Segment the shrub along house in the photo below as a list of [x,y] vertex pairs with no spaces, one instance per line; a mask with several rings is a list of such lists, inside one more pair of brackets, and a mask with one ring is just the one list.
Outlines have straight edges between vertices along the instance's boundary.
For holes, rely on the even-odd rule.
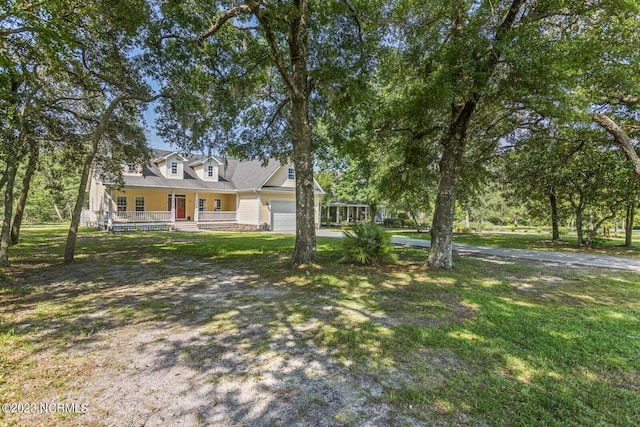
[[[265,166],[261,161],[242,161],[235,159],[223,159],[213,156],[190,155],[158,150],[150,163],[146,165],[127,164],[123,166],[124,186],[119,189],[111,183],[103,181],[94,174],[89,187],[89,217],[101,227],[114,231],[165,229],[191,230],[202,228],[228,228],[244,226],[282,231],[295,229],[295,169],[289,164],[284,165],[272,158]],[[324,192],[315,181],[316,224],[319,225],[319,198]]]

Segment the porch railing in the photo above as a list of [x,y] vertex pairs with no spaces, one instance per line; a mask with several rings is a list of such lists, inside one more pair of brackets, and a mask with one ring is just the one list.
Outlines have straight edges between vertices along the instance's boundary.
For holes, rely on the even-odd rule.
[[[117,211],[115,212],[111,212],[112,216],[112,222],[117,223],[130,223],[153,222],[165,222],[167,223],[172,222],[172,211]],[[110,213],[106,213],[107,217]]]
[[237,218],[236,211],[198,211],[198,222],[214,222],[218,221],[219,222],[223,221],[228,222],[235,222]]

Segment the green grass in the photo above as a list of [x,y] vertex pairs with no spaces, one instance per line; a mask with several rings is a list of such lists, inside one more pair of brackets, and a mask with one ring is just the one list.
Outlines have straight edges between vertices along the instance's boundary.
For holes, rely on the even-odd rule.
[[[577,239],[574,235],[562,235],[560,241],[552,241],[550,233],[544,231],[540,233],[532,230],[527,232],[476,232],[461,234],[454,234],[454,243],[482,246],[540,250],[561,251],[596,253],[617,256],[640,257],[640,240],[634,239],[631,249],[624,247],[624,237],[601,238],[601,245],[594,247],[588,247],[578,248]],[[430,239],[430,233],[418,233],[406,230],[395,230],[394,235],[422,239]]]
[[[232,269],[248,268],[257,276],[248,278],[245,289],[271,289],[279,292],[269,299],[237,291],[229,305],[214,307],[205,324],[213,334],[232,333],[248,324],[260,324],[270,332],[260,340],[245,343],[255,354],[271,350],[269,344],[283,334],[295,334],[295,343],[312,357],[315,348],[339,362],[357,378],[381,385],[383,394],[369,397],[371,405],[388,404],[399,418],[406,415],[427,424],[508,425],[637,425],[640,419],[640,276],[634,273],[589,269],[549,267],[508,261],[501,264],[477,258],[457,258],[454,272],[433,272],[424,267],[426,253],[417,249],[396,249],[397,263],[388,266],[368,267],[340,264],[339,240],[318,238],[318,263],[304,268],[291,267],[288,261],[295,237],[261,233],[148,233],[112,235],[83,229],[79,240],[77,262],[72,268],[60,264],[65,234],[63,229],[24,229],[23,243],[11,249],[13,267],[2,270],[0,322],[0,395],[34,400],[20,385],[35,373],[39,353],[55,347],[63,356],[67,347],[88,340],[98,331],[133,323],[153,325],[155,321],[175,322],[201,318],[203,299],[193,302],[189,294],[144,291],[158,281],[178,284],[195,293],[205,285],[193,282],[212,267]],[[545,235],[488,235],[456,236],[458,242],[501,245],[508,241],[529,248]],[[39,372],[43,386],[64,390],[66,372]],[[198,348],[186,348],[180,359],[196,364],[208,359]],[[295,333],[297,326],[313,321],[319,325],[305,335]],[[156,272],[139,277],[121,273],[136,268]],[[87,318],[98,309],[110,311],[106,318]]]

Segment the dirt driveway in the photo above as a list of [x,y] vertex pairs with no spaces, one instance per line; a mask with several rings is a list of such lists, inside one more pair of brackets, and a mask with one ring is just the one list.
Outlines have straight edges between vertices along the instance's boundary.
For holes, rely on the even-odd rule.
[[[311,290],[296,283],[268,283],[248,270],[216,267],[208,263],[182,261],[160,265],[132,264],[109,266],[58,267],[45,270],[35,279],[47,285],[38,292],[22,297],[7,314],[17,334],[32,336],[34,349],[26,362],[19,352],[11,362],[31,365],[29,373],[21,380],[23,389],[10,391],[4,400],[75,404],[75,413],[4,414],[6,423],[20,425],[117,425],[121,426],[200,425],[416,425],[422,423],[386,404],[387,387],[400,387],[413,378],[396,366],[367,366],[362,360],[343,358],[328,338],[338,325],[371,323],[381,329],[418,321],[423,326],[464,318],[467,308],[451,297],[436,315],[416,319],[405,319],[398,301],[389,298],[387,310],[378,312],[354,302],[334,302],[341,291],[328,288]],[[442,385],[447,371],[457,369],[458,361],[451,353],[421,352],[425,367],[433,367],[434,386]],[[159,267],[164,279],[157,282]]]

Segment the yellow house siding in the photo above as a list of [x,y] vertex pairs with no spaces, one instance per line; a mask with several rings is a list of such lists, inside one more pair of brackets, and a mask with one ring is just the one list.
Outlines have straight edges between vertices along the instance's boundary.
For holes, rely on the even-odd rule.
[[[261,194],[260,217],[260,224],[264,223],[271,224],[271,213],[270,206],[272,200],[288,200],[295,201],[295,194],[291,193],[271,192],[263,192]],[[319,212],[320,202],[320,195],[314,195],[314,221],[317,226],[320,220]]]
[[293,166],[291,165],[285,165],[287,166],[280,167],[275,173],[272,177],[270,177],[264,185],[267,186],[286,187],[290,188],[295,187],[295,180],[288,180],[288,168]]
[[261,199],[260,210],[260,224],[261,224],[265,223],[270,224],[270,214],[269,199],[263,194]]
[[[159,160],[157,164],[159,169],[164,177],[172,179],[183,179],[184,163],[181,158],[177,154],[173,154],[166,159]],[[177,161],[177,174],[171,174],[171,161]]]
[[220,195],[222,199],[222,210],[225,211],[235,211],[236,209],[236,195],[232,194],[223,194],[225,195]]
[[239,194],[237,216],[238,223],[242,224],[257,225],[259,224],[258,207],[258,195],[254,193],[248,193],[244,194]]
[[158,162],[157,165],[162,175],[166,177],[166,164],[167,162],[163,159]]
[[[113,208],[115,211],[115,204],[116,196],[121,195],[127,196],[127,209],[131,211],[135,209],[135,196],[141,196],[145,198],[145,211],[162,211],[169,210],[169,205],[168,200],[172,193],[171,189],[154,189],[128,188],[124,190],[113,190],[114,205]],[[197,195],[199,199],[206,199],[206,210],[209,211],[213,210],[214,199],[221,199],[221,209],[224,211],[236,211],[236,198],[235,194],[209,193],[198,191]],[[193,217],[197,205],[196,196],[196,192],[192,190],[175,190],[175,195],[182,195],[186,196],[186,215]]]
[[105,186],[101,182],[97,181],[95,177],[93,177],[91,183],[89,194],[89,203],[90,211],[94,212],[98,212],[103,209],[107,208],[105,197]]
[[205,211],[214,211],[214,199],[221,199],[221,211],[236,211],[236,196],[233,194],[207,193],[200,191],[198,193],[198,199],[206,199]]
[[262,200],[260,211],[260,224],[264,223],[271,224],[271,211],[270,206],[272,200],[288,200],[295,201],[295,193],[266,192],[262,191],[261,194],[261,202]]
[[113,190],[113,196],[114,204],[113,208],[115,211],[115,201],[118,195],[123,195],[127,196],[127,211],[135,211],[135,197],[144,197],[145,200],[144,211],[168,211],[168,194],[166,190],[160,191],[156,190],[152,190],[132,188],[129,188],[124,190]]

